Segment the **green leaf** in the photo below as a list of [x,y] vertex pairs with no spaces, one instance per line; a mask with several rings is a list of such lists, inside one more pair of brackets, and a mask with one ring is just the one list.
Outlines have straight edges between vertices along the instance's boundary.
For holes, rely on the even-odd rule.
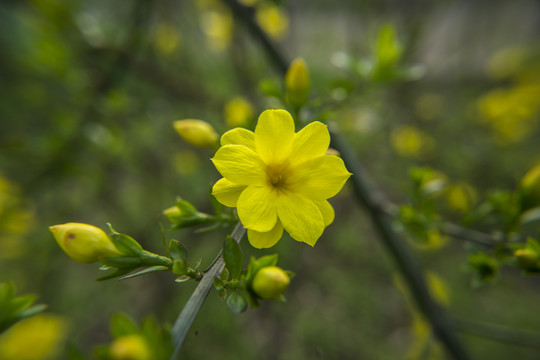
[[242,268],[242,253],[241,249],[238,244],[231,236],[226,236],[223,252],[223,258],[227,268],[229,271],[233,279],[238,279],[240,275]]
[[36,304],[38,305],[31,306],[24,310],[20,312],[18,316],[20,319],[29,317],[34,315],[45,310],[48,306],[45,304]]
[[111,238],[119,251],[126,255],[137,256],[141,253],[143,249],[141,245],[135,240],[129,236],[124,234],[119,233],[114,230],[110,224],[108,224],[111,234]]
[[142,265],[142,263],[140,259],[132,257],[114,257],[112,258],[105,258],[101,259],[101,262],[105,265],[113,268],[124,269],[128,269],[129,272],[133,269]]
[[176,260],[173,265],[172,270],[174,274],[179,275],[186,275],[188,270],[188,265],[186,261],[182,260]]
[[133,319],[126,314],[122,313],[117,313],[112,316],[110,325],[111,329],[111,333],[114,339],[127,335],[134,334],[139,332],[138,326],[136,324]]
[[237,292],[232,292],[227,298],[226,303],[230,310],[237,314],[243,312],[247,309],[248,304],[247,300],[244,295],[241,294]]
[[98,281],[102,281],[111,279],[122,276],[128,273],[134,269],[127,268],[123,268],[125,269],[117,269],[114,271],[95,280]]
[[176,205],[179,209],[182,215],[186,217],[190,216],[191,215],[195,215],[198,213],[197,210],[192,204],[185,200],[180,199],[176,201]]
[[169,252],[171,257],[175,260],[184,260],[184,262],[187,258],[187,250],[183,244],[178,241],[173,239],[169,243]]
[[165,266],[152,266],[139,271],[120,278],[120,280],[123,280],[143,275],[148,274],[153,272],[164,271],[169,270],[169,268]]
[[209,195],[212,206],[214,210],[214,212],[218,217],[221,216],[223,207],[223,205],[218,201],[217,200],[213,194],[212,196],[212,188],[210,188],[210,192]]

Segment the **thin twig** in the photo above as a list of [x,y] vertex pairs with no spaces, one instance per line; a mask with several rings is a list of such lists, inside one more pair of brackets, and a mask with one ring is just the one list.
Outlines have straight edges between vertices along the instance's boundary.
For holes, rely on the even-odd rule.
[[[172,329],[171,334],[174,347],[174,351],[169,360],[176,360],[189,330],[194,322],[195,318],[213,286],[214,280],[223,270],[225,265],[222,257],[220,256],[205,273],[203,277],[179,315]],[[231,235],[234,240],[238,243],[240,242],[246,231],[239,221]]]
[[[405,279],[418,307],[424,314],[429,321],[436,335],[454,359],[470,359],[456,335],[445,313],[434,301],[428,291],[423,274],[421,270],[402,240],[397,235],[393,229],[387,215],[381,206],[375,191],[364,171],[360,167],[352,153],[336,134],[332,135],[332,146],[339,151],[349,170],[354,174],[351,179],[355,193],[356,200],[366,208],[387,249],[392,255]],[[225,0],[235,14],[244,24],[248,29],[251,35],[260,43],[275,67],[282,76],[286,73],[288,61],[272,43],[253,18],[253,14],[235,0]]]
[[461,319],[454,319],[454,321],[457,331],[468,334],[492,340],[534,349],[540,350],[540,334],[535,332],[515,329],[504,326]]

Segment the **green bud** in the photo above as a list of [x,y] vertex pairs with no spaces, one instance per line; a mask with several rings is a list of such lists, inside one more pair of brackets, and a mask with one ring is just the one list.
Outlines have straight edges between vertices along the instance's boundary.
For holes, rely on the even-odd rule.
[[276,266],[268,266],[260,269],[256,274],[253,280],[252,288],[256,295],[262,299],[269,300],[278,299],[285,291],[289,285],[290,281],[290,278],[284,270]]
[[302,58],[298,58],[293,61],[288,70],[285,77],[285,83],[290,103],[296,106],[302,106],[307,100],[310,89],[310,79],[308,69],[305,62]]
[[519,193],[520,203],[522,211],[528,210],[529,209],[540,206],[540,163],[526,173],[521,180],[519,187]]
[[519,249],[514,252],[514,255],[516,258],[520,267],[526,269],[530,269],[535,268],[538,264],[540,259],[538,254],[533,250],[529,248],[522,248],[524,249]]
[[56,225],[49,227],[50,230],[57,242],[64,252],[75,261],[86,264],[95,262],[103,258],[123,256],[123,255],[115,246],[107,234],[101,229],[91,225],[79,223],[67,223],[60,225]]

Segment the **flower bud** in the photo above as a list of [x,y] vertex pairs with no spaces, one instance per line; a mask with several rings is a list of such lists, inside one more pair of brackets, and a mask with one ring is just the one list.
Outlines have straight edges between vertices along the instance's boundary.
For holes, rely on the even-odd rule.
[[524,211],[536,207],[540,207],[540,163],[526,173],[522,179],[520,183],[519,195],[520,199],[521,209]]
[[60,225],[56,225],[48,227],[59,245],[69,257],[78,262],[86,264],[95,262],[103,258],[110,257],[117,257],[123,255],[121,252],[119,252],[105,232],[99,228],[91,225],[79,223],[68,223]]
[[236,127],[243,127],[247,126],[254,116],[253,109],[251,105],[248,101],[241,97],[235,97],[226,104],[224,112],[225,112],[225,119],[228,126],[233,128]]
[[538,264],[540,259],[538,254],[533,250],[529,248],[523,248],[515,251],[514,254],[518,262],[518,263],[522,268],[527,269],[535,268]]
[[114,340],[110,347],[110,355],[113,360],[151,360],[151,355],[146,340],[141,336],[137,334],[133,334],[120,337]]
[[284,270],[276,266],[267,266],[269,267],[264,267],[258,271],[253,280],[252,287],[253,291],[262,299],[268,300],[277,299],[285,292],[290,282],[290,278]]
[[188,119],[175,121],[173,125],[175,129],[182,138],[191,144],[198,147],[213,147],[217,146],[219,136],[211,125],[205,121],[193,119]]
[[310,79],[308,69],[305,62],[302,58],[298,58],[293,61],[288,70],[285,77],[285,84],[291,104],[298,106],[304,105],[308,97],[310,89]]

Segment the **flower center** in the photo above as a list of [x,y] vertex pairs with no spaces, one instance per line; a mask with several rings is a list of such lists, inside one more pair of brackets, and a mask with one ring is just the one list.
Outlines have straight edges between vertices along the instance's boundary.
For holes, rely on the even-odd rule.
[[274,188],[279,189],[285,189],[287,184],[287,176],[289,172],[287,164],[272,164],[267,166],[266,171],[268,179],[268,184]]

